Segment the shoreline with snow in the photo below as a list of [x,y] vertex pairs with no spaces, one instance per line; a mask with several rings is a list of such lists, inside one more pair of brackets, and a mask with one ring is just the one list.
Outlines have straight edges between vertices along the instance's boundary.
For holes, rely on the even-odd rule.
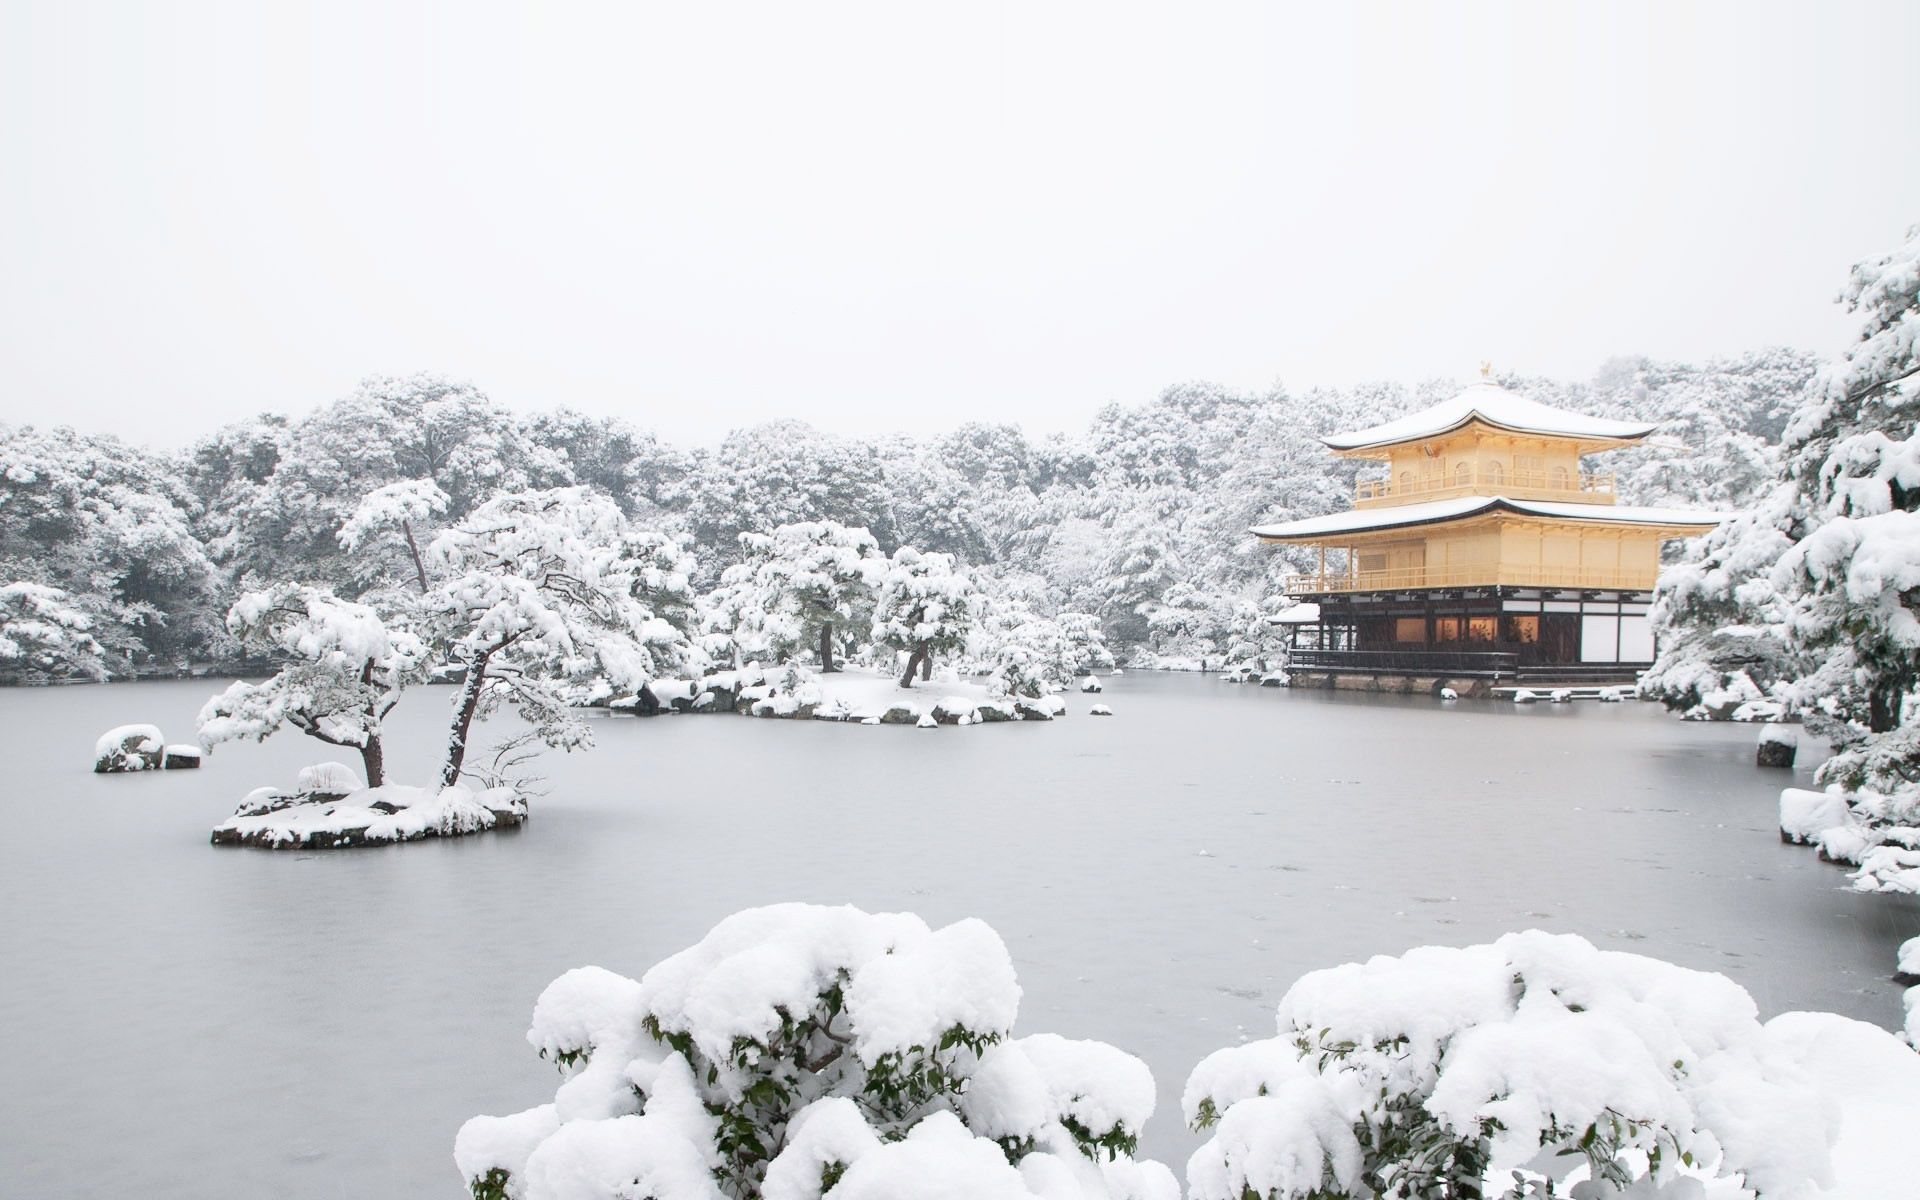
[[1066,704],[1059,694],[994,696],[985,684],[963,680],[947,673],[908,689],[899,687],[896,677],[853,666],[827,675],[786,667],[769,669],[753,665],[738,670],[714,673],[697,679],[656,679],[641,694],[612,698],[598,705],[613,713],[645,717],[672,715],[732,714],[774,719],[815,720],[868,725],[964,725],[1052,720],[1066,713]]

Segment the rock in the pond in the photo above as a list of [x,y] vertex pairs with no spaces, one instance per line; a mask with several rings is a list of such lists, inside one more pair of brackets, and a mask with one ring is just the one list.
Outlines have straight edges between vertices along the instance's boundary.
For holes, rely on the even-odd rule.
[[201,765],[203,752],[200,746],[185,744],[166,745],[163,755],[163,769],[171,770],[198,769]]
[[879,718],[881,724],[915,724],[919,717],[913,708],[902,705],[890,706]]
[[1512,699],[1515,704],[1529,704],[1537,702],[1539,695],[1528,689],[1520,688],[1515,690]]
[[131,724],[117,727],[106,732],[96,741],[93,770],[97,773],[123,773],[162,769],[166,744],[159,728],[149,724]]
[[944,724],[972,724],[978,719],[975,703],[963,696],[947,696],[938,701],[931,713],[937,721]]
[[915,723],[917,728],[927,729],[938,728],[939,723],[931,713],[921,715]]
[[1103,688],[1096,677],[1089,676],[1082,681],[1080,687],[1080,691],[1084,693],[1095,694],[1102,692]]
[[863,725],[874,726],[882,724],[882,718],[877,716],[870,716],[859,719],[859,723]]
[[1920,937],[1914,937],[1903,942],[1897,951],[1896,972],[1893,978],[1895,982],[1907,987],[1920,986]]
[[1598,698],[1602,703],[1619,703],[1625,700],[1625,689],[1618,687],[1601,688]]
[[1550,702],[1557,704],[1571,702],[1573,697],[1571,688],[1561,688],[1555,689],[1550,693]]
[[1445,701],[1455,700],[1459,699],[1459,693],[1454,689],[1450,687],[1443,687],[1440,691],[1439,698]]
[[1019,696],[1014,698],[1015,714],[1020,720],[1051,720],[1065,712],[1065,701],[1058,695],[1050,694],[1038,697]]
[[1815,844],[1820,842],[1824,832],[1848,826],[1851,813],[1844,795],[1837,791],[1813,791],[1788,787],[1782,791],[1779,803],[1779,824],[1782,840],[1793,843]]
[[1284,672],[1274,672],[1262,676],[1259,681],[1259,685],[1263,687],[1288,687],[1288,681]]
[[1014,707],[1009,701],[994,701],[980,705],[975,711],[976,723],[993,723],[1008,722],[1016,719]]
[[310,800],[321,801],[337,800],[353,792],[363,789],[366,785],[355,770],[346,764],[330,760],[304,768],[298,773],[295,790]]
[[1111,708],[1104,704],[1094,704],[1089,710],[1089,714],[1095,716],[1111,716],[1112,712]]
[[1793,768],[1797,752],[1797,740],[1791,726],[1770,723],[1762,726],[1756,749],[1756,764],[1761,767],[1772,768]]

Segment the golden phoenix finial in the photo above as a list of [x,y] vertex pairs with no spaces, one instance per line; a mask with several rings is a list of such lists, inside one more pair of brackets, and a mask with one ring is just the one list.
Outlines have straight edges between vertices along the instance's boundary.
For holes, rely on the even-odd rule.
[[1481,378],[1486,379],[1490,378],[1492,374],[1492,363],[1488,360],[1482,360],[1480,364],[1480,374]]

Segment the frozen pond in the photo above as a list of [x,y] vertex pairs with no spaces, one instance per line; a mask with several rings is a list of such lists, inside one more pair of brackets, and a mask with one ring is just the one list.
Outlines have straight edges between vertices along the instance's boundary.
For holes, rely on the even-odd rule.
[[[1086,718],[1087,696],[1054,726],[919,730],[697,717],[605,720],[596,752],[543,759],[551,791],[519,834],[361,851],[281,854],[209,847],[206,832],[253,785],[286,782],[325,748],[295,735],[221,749],[201,773],[103,778],[86,773],[93,739],[112,724],[149,720],[184,742],[210,683],[0,691],[7,775],[0,854],[0,1174],[8,1194],[39,1197],[461,1197],[451,1138],[464,1118],[547,1101],[558,1078],[521,1040],[536,994],[563,970],[590,962],[636,976],[740,907],[792,899],[916,911],[933,924],[979,915],[1008,941],[1025,991],[1020,1029],[1110,1040],[1149,1061],[1162,1098],[1141,1150],[1179,1169],[1196,1141],[1180,1127],[1176,1099],[1187,1070],[1210,1050],[1271,1031],[1272,1006],[1302,971],[1427,943],[1468,944],[1534,926],[1729,974],[1753,992],[1764,1014],[1813,1006],[1896,1027],[1900,990],[1888,980],[1897,943],[1920,930],[1920,904],[1850,893],[1841,871],[1777,840],[1774,799],[1789,774],[1754,769],[1752,728],[1682,724],[1650,705],[1514,706],[1255,689],[1199,676],[1130,675],[1106,682],[1113,719]],[[445,696],[412,694],[399,709],[389,762],[399,782],[426,777],[441,734]]]

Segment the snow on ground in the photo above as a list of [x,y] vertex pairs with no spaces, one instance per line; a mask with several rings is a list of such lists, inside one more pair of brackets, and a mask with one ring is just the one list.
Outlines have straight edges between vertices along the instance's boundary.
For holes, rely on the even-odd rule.
[[1910,1137],[1920,1126],[1920,1056],[1878,1027],[1831,1013],[1791,1012],[1775,1017],[1764,1026],[1775,1049],[1784,1052],[1802,1071],[1841,1105],[1839,1137],[1832,1150],[1835,1180],[1823,1195],[1839,1200],[1881,1200],[1914,1194],[1915,1182]]

